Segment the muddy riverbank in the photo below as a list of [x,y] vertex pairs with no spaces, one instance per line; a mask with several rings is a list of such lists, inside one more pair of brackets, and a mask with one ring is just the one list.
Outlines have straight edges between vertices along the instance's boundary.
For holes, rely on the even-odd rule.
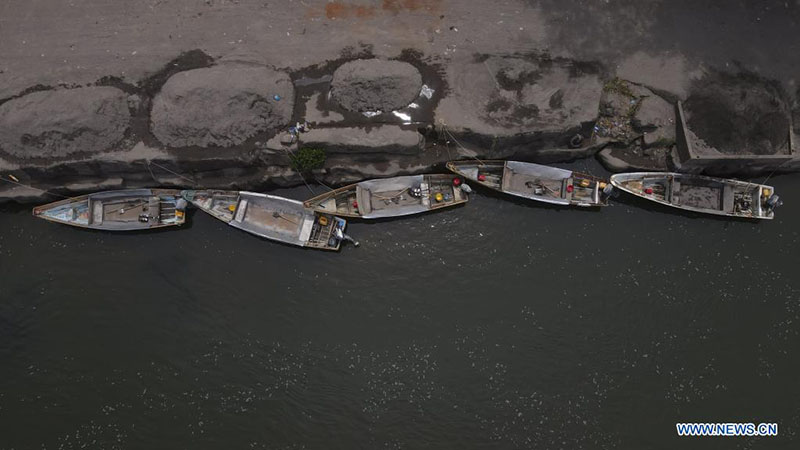
[[[609,170],[679,170],[742,177],[797,170],[797,88],[783,61],[760,66],[698,58],[692,51],[665,51],[649,9],[642,6],[608,6],[591,17],[567,4],[556,13],[553,5],[503,2],[491,9],[477,4],[466,9],[434,0],[415,2],[385,2],[379,7],[342,3],[301,3],[301,7],[268,9],[250,2],[207,2],[206,6],[169,11],[208,28],[201,32],[182,24],[160,41],[146,33],[162,34],[163,18],[153,12],[174,7],[160,4],[144,12],[136,2],[128,7],[146,19],[138,24],[139,46],[127,53],[130,43],[119,38],[122,18],[104,8],[62,22],[47,33],[31,37],[31,28],[54,19],[50,14],[32,16],[38,5],[7,7],[8,16],[21,22],[3,30],[0,49],[12,56],[0,68],[0,172],[20,182],[0,185],[0,200],[39,201],[49,198],[42,189],[64,195],[100,189],[151,185],[257,189],[301,184],[304,179],[335,185],[359,179],[442,169],[445,160],[463,158],[511,158],[539,162],[558,162],[596,156]],[[564,27],[573,18],[591,22],[604,14],[615,14],[639,24],[596,39],[610,47],[576,49]],[[305,147],[321,148],[328,154],[324,166],[302,176],[290,166],[293,153]],[[688,133],[676,133],[676,101],[684,101]],[[700,157],[679,150],[683,137],[689,135]],[[49,52],[33,58],[46,40],[63,60],[59,64]],[[644,40],[640,47],[623,45],[622,36]],[[309,125],[308,131],[291,136],[290,129],[298,123]],[[242,37],[226,25],[242,19]],[[86,17],[98,18],[92,27]],[[794,18],[794,6],[785,13]],[[267,36],[275,42],[264,47]]]

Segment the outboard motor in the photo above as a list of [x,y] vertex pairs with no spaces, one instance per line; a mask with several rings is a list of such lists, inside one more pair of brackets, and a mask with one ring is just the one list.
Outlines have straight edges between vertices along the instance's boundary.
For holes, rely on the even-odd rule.
[[767,208],[771,210],[776,208],[782,205],[783,203],[779,196],[776,194],[772,194],[766,201]]
[[609,183],[603,188],[602,193],[604,197],[610,197],[616,193],[612,184]]
[[352,242],[354,246],[358,247],[359,245],[360,244],[351,237],[342,231],[342,229],[337,227],[335,231],[335,234],[338,239],[347,241]]
[[181,197],[177,199],[176,204],[176,209],[182,211],[188,206],[188,204],[187,200],[182,197]]
[[468,194],[471,194],[473,191],[470,186],[469,187],[466,183],[462,183],[460,186],[460,189],[464,192]]

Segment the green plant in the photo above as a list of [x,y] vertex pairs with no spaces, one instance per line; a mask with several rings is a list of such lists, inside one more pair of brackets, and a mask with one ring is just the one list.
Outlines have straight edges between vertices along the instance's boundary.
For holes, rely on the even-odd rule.
[[326,160],[326,154],[324,149],[305,147],[291,154],[290,159],[291,167],[298,172],[309,172],[323,167]]
[[623,80],[617,77],[616,77],[604,84],[604,91],[609,92],[617,93],[631,98],[635,97],[629,85]]

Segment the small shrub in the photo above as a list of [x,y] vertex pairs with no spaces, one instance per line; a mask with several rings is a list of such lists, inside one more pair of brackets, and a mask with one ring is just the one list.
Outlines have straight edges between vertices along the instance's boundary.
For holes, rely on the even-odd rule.
[[607,92],[617,93],[621,95],[633,98],[635,96],[627,83],[623,80],[617,77],[614,78],[606,83],[603,89]]
[[298,172],[310,172],[323,167],[326,160],[326,154],[324,150],[319,148],[314,148],[304,147],[290,155],[291,167]]

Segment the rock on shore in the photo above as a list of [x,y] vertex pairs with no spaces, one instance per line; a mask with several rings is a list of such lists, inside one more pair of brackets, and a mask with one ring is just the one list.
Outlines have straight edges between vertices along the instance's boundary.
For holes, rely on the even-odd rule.
[[150,120],[152,132],[162,143],[170,147],[229,147],[237,145],[260,133],[273,132],[284,127],[290,121],[294,100],[294,88],[288,75],[264,66],[224,64],[216,66],[180,72],[169,78],[153,101]]
[[610,171],[638,170],[668,170],[668,156],[676,142],[675,127],[675,110],[672,104],[646,87],[618,78],[614,78],[605,84],[599,106],[598,117],[593,136],[595,143],[610,144],[597,154],[600,160]]
[[331,92],[334,99],[345,109],[358,112],[369,111],[389,111],[403,108],[412,102],[419,94],[422,84],[422,77],[419,71],[412,65],[406,62],[371,59],[353,61],[345,63],[334,72],[331,87]]
[[51,90],[34,92],[6,102],[0,105],[0,150],[18,158],[61,158],[78,153],[95,153],[110,149],[123,139],[129,126],[130,118],[126,93],[113,87],[85,87],[72,89]]
[[595,64],[536,55],[479,55],[452,63],[448,71],[448,81],[452,95],[442,100],[436,112],[437,122],[443,122],[451,126],[460,125],[475,132],[498,135],[511,135],[528,131],[559,132],[576,128],[595,119],[602,88],[600,68]]

